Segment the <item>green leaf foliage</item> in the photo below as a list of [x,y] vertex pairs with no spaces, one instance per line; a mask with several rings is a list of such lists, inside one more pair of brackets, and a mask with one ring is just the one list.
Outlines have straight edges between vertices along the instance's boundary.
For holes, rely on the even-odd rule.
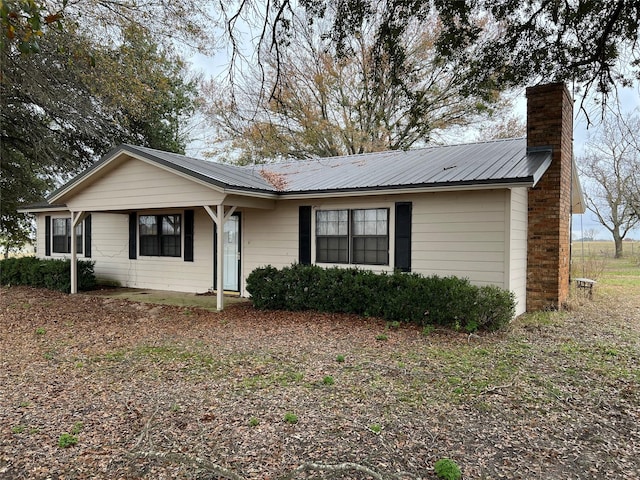
[[22,246],[31,234],[31,220],[27,215],[17,213],[18,207],[40,201],[55,188],[120,143],[130,143],[183,154],[187,139],[183,129],[185,120],[194,110],[197,83],[187,78],[185,64],[178,55],[156,43],[148,32],[131,27],[124,31],[122,40],[111,42],[93,37],[69,26],[65,31],[50,30],[37,41],[41,52],[24,55],[10,43],[0,49],[0,157],[0,187],[2,191],[0,206],[0,245],[6,250]]
[[[11,258],[0,260],[0,285],[26,285],[36,287],[41,287],[69,293],[71,285],[70,269],[71,265],[70,260],[56,259],[41,259],[31,256],[27,257]],[[90,261],[78,260],[78,290],[89,290],[95,287],[96,281],[94,273],[94,262]]]
[[476,330],[497,330],[509,323],[515,312],[515,298],[512,292],[493,286],[474,287],[468,280],[452,276],[443,277],[401,273],[379,274],[355,268],[332,268],[324,269],[318,266],[296,264],[279,270],[271,266],[257,268],[247,277],[247,288],[255,308],[293,311],[310,310],[345,313],[382,318],[391,321],[408,322],[420,325],[440,325],[472,332]]

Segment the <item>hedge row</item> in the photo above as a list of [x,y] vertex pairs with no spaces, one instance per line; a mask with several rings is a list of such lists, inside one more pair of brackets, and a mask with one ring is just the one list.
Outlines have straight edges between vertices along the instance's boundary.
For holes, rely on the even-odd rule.
[[[70,268],[71,264],[69,259],[41,259],[32,256],[28,257],[11,258],[0,260],[0,285],[26,285],[51,289],[69,293],[71,285],[70,274]],[[78,260],[78,290],[89,290],[95,287],[96,281],[94,273],[94,262]]]
[[247,277],[247,289],[256,308],[297,311],[304,310],[347,313],[383,318],[392,321],[409,322],[421,325],[440,325],[471,332],[479,329],[496,330],[510,322],[515,312],[515,299],[513,293],[495,286],[474,286],[468,280],[455,277],[424,276],[413,273],[378,274],[354,268],[332,268],[326,269],[316,266],[295,264],[279,270],[271,266],[257,268]]

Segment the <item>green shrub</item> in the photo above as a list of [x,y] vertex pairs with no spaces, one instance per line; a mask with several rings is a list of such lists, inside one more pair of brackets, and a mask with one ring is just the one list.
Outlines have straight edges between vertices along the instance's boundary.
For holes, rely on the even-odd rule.
[[459,480],[462,475],[461,471],[458,465],[453,460],[446,458],[442,458],[435,463],[434,468],[436,475],[440,478],[444,480]]
[[395,327],[400,322],[411,322],[423,327],[440,325],[470,332],[477,330],[496,330],[506,325],[513,317],[515,310],[515,299],[512,293],[494,286],[476,287],[469,280],[455,277],[424,276],[413,273],[378,274],[355,268],[332,268],[324,269],[318,266],[294,264],[279,270],[270,265],[256,269],[247,277],[247,289],[256,308],[263,309],[298,311],[305,310],[346,313],[383,318]]
[[[41,259],[34,257],[19,257],[0,260],[0,285],[27,285],[35,287],[41,287],[70,293],[71,279],[70,271],[71,263],[69,259]],[[89,290],[95,287],[94,262],[90,261],[78,260],[78,290]]]

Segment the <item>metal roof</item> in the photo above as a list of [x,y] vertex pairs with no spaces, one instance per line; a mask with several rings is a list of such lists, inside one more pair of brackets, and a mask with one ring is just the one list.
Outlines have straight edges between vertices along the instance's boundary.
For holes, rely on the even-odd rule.
[[549,165],[551,158],[551,148],[528,152],[525,138],[445,146],[437,146],[405,151],[391,151],[299,161],[242,167],[247,172],[265,171],[278,178],[282,194],[395,188],[438,187],[461,185],[478,185],[516,183],[526,183],[535,184]]
[[279,195],[304,194],[410,188],[443,188],[461,186],[481,186],[505,184],[534,185],[551,163],[551,148],[544,148],[528,152],[525,138],[512,139],[445,146],[436,146],[404,151],[392,151],[245,166],[237,166],[202,160],[149,148],[124,144],[114,149],[88,169],[54,192],[47,198],[51,202],[64,196],[100,170],[105,165],[124,154],[138,157],[200,180],[223,189]]
[[193,158],[178,154],[137,146],[124,144],[125,150],[139,155],[147,159],[195,176],[210,183],[223,187],[235,187],[243,189],[266,191],[275,191],[275,188],[262,177],[259,172],[244,170],[237,166]]

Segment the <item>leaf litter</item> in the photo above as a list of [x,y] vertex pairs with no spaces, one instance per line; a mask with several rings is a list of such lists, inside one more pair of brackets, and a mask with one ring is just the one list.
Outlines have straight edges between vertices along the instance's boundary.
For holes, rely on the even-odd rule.
[[[389,328],[383,321],[346,315],[258,311],[246,304],[235,305],[220,313],[190,308],[144,304],[94,295],[67,295],[23,286],[0,289],[0,478],[22,479],[205,478],[264,479],[289,478],[359,478],[436,479],[432,465],[443,456],[457,461],[465,478],[555,479],[640,478],[640,299],[636,296],[603,298],[595,302],[577,302],[569,312],[520,317],[503,333],[470,335],[437,329],[427,337],[416,327]],[[59,437],[80,425],[76,446],[59,448]],[[288,413],[297,416],[297,424],[285,421]],[[375,340],[383,332],[388,341]],[[333,384],[322,381],[331,375]]]

